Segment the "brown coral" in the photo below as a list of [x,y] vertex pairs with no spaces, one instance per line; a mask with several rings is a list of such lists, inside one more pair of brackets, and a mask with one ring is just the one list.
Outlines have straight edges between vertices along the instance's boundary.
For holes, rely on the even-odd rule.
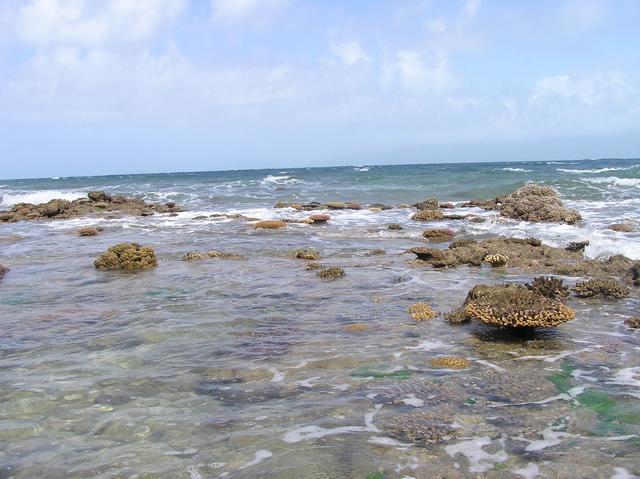
[[630,290],[619,282],[612,279],[592,279],[585,282],[578,282],[574,288],[573,291],[576,296],[583,298],[601,296],[610,299],[623,299],[630,295]]
[[449,424],[452,422],[449,418],[437,417],[424,413],[413,413],[407,414],[397,415],[386,421],[382,426],[390,436],[403,441],[423,445],[435,444],[441,442],[447,442],[457,437],[457,431]]
[[469,360],[461,357],[453,356],[445,356],[432,359],[430,362],[432,366],[440,368],[457,369],[464,369],[468,368],[470,364]]
[[535,184],[528,184],[509,195],[504,198],[500,207],[500,215],[513,219],[537,222],[565,222],[571,224],[581,220],[580,214],[576,210],[565,208],[557,192],[552,188]]
[[438,315],[432,308],[429,304],[423,303],[416,303],[409,306],[408,311],[411,318],[417,321],[421,321],[430,320],[436,317]]
[[328,280],[334,280],[345,275],[344,269],[339,267],[328,267],[330,268],[325,268],[319,271],[317,274],[320,278]]
[[415,221],[428,221],[441,220],[444,218],[444,214],[440,210],[428,209],[418,211],[410,218]]
[[315,260],[320,257],[320,253],[317,251],[310,248],[302,248],[293,252],[291,256],[295,259],[311,260]]
[[143,247],[136,243],[122,243],[111,247],[96,260],[94,264],[97,269],[118,270],[137,270],[153,268],[157,266],[157,261],[155,253],[150,247]]
[[320,263],[316,262],[310,262],[305,264],[305,269],[308,270],[313,270],[322,269],[322,265]]
[[327,214],[312,214],[314,215],[310,215],[308,219],[313,223],[311,224],[323,224],[328,222],[331,218],[331,216]]
[[278,229],[283,228],[287,226],[287,222],[280,220],[266,220],[262,221],[259,221],[253,226],[257,229]]
[[498,285],[496,286],[484,286],[471,291],[474,297],[468,301],[464,308],[465,312],[473,318],[486,324],[497,326],[517,328],[528,327],[552,327],[575,318],[575,312],[560,301],[548,298],[535,293],[520,285]]
[[501,254],[497,253],[495,254],[489,254],[484,257],[483,262],[489,263],[493,267],[501,267],[506,266],[509,260],[508,256]]
[[428,198],[420,202],[415,204],[415,207],[419,210],[435,209],[439,207],[439,202],[437,198]]
[[564,284],[562,279],[551,277],[535,277],[532,283],[526,285],[528,289],[529,289],[535,293],[552,299],[563,298],[569,296],[569,289]]
[[422,234],[423,237],[431,242],[446,242],[452,240],[456,233],[452,230],[447,228],[434,228],[425,230]]
[[624,321],[624,324],[630,328],[635,329],[640,329],[640,317],[636,317],[632,318],[629,318]]
[[84,237],[89,236],[93,236],[97,235],[101,232],[103,231],[103,227],[99,226],[97,227],[86,227],[80,228],[77,232],[78,235]]

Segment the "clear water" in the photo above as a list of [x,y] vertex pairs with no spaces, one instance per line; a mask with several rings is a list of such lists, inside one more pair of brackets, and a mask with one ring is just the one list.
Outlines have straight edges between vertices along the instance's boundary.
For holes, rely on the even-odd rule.
[[[433,196],[447,202],[508,193],[529,180],[556,186],[567,203],[581,211],[586,221],[578,226],[535,225],[496,218],[494,212],[472,211],[490,218],[486,223],[451,222],[462,237],[485,237],[489,235],[537,236],[553,245],[586,238],[593,242],[586,253],[594,258],[620,253],[640,259],[640,239],[637,233],[617,233],[604,228],[614,222],[640,219],[640,160],[601,160],[581,162],[353,167],[0,181],[2,205],[80,195],[94,189],[139,195],[150,201],[178,201],[189,209],[176,217],[74,220],[0,225],[0,262],[12,269],[0,282],[0,477],[103,478],[242,478],[629,477],[640,474],[640,332],[625,328],[623,319],[638,315],[638,295],[619,302],[570,299],[578,319],[535,337],[517,338],[475,325],[453,327],[440,319],[416,324],[405,311],[413,302],[426,301],[443,313],[460,305],[469,289],[478,282],[527,281],[531,276],[472,267],[442,271],[412,266],[402,251],[419,243],[424,224],[410,221],[411,209],[331,212],[332,220],[327,226],[292,225],[282,231],[257,231],[245,222],[216,218],[193,220],[198,216],[232,211],[262,218],[303,217],[309,214],[271,208],[276,201],[350,201],[401,204]],[[95,271],[91,262],[108,247],[121,241],[135,241],[154,247],[161,262],[156,270],[133,274]],[[426,413],[456,432],[449,441],[423,446],[390,436],[388,420],[410,413]],[[288,255],[299,246],[320,250],[323,264],[345,267],[346,277],[325,283]],[[184,252],[213,249],[245,254],[245,261],[182,262]],[[430,360],[442,355],[458,355],[470,360],[469,369],[445,370],[432,367]],[[82,239],[74,233],[80,225],[103,225],[104,234]],[[368,329],[351,333],[346,326],[363,322]],[[391,221],[405,225],[404,231],[386,230]],[[386,255],[366,256],[374,247],[386,250]]]

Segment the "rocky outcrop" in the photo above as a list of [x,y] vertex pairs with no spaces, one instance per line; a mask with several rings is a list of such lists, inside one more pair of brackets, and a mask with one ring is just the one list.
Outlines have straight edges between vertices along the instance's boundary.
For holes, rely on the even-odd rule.
[[183,210],[174,203],[163,204],[147,203],[140,199],[121,196],[112,196],[102,191],[88,193],[89,197],[70,201],[62,199],[55,199],[43,204],[18,203],[9,210],[0,212],[0,222],[11,222],[56,219],[66,219],[92,215],[122,215],[147,216],[157,213],[175,213]]
[[85,227],[78,229],[77,234],[82,237],[91,236],[95,236],[97,235],[104,230],[104,228],[100,226],[96,226],[98,227]]
[[397,223],[392,223],[387,225],[387,229],[392,230],[401,230],[403,229],[402,225],[401,225]]
[[312,260],[317,260],[320,256],[319,252],[310,248],[302,248],[294,251],[290,256],[295,259]]
[[492,253],[494,254],[489,254],[484,257],[483,262],[490,264],[493,267],[502,267],[506,266],[509,260],[508,256],[498,253]]
[[624,324],[628,327],[634,329],[640,329],[640,317],[635,317],[633,318],[629,318],[624,321]]
[[97,269],[112,270],[140,270],[154,268],[157,266],[157,260],[154,250],[148,247],[143,247],[136,243],[122,243],[111,247],[96,260],[94,264]]
[[278,229],[287,227],[287,223],[285,221],[279,220],[263,220],[265,221],[260,221],[258,222],[254,225],[255,229]]
[[331,216],[327,214],[312,214],[314,215],[310,215],[308,219],[310,220],[312,224],[324,224],[328,222],[331,218]]
[[409,306],[408,310],[410,317],[416,321],[424,321],[433,319],[438,315],[429,304],[425,303],[416,303]]
[[500,206],[500,213],[502,216],[514,219],[535,222],[563,222],[571,224],[581,220],[580,214],[575,210],[566,208],[563,204],[557,192],[552,188],[535,184],[528,184],[509,195],[504,198]]
[[339,267],[331,267],[325,268],[320,270],[317,274],[321,279],[328,280],[334,280],[338,278],[343,277],[345,273],[344,269]]
[[635,286],[640,286],[640,262],[637,262],[629,268],[625,274],[624,278],[626,282]]
[[617,223],[611,225],[607,228],[613,231],[627,233],[635,232],[636,228],[634,224],[630,222],[626,222],[622,223]]
[[436,248],[419,247],[415,247],[406,251],[406,253],[411,253],[416,255],[417,259],[430,262],[433,265],[437,267],[446,266],[446,256],[444,251]]
[[414,205],[418,210],[437,209],[439,206],[439,202],[437,198],[427,198],[421,202],[417,203]]
[[412,215],[411,219],[415,221],[430,221],[441,220],[445,217],[441,210],[429,209],[425,209],[419,211]]
[[601,296],[607,299],[622,299],[628,297],[630,293],[630,290],[619,282],[612,279],[592,279],[585,282],[578,282],[574,288],[573,291],[576,296],[583,298]]
[[447,228],[435,228],[431,229],[427,229],[422,233],[422,237],[434,243],[451,241],[454,237],[456,233],[452,230]]
[[579,242],[571,242],[567,245],[565,249],[568,251],[584,251],[585,249],[590,243],[589,241],[581,241]]

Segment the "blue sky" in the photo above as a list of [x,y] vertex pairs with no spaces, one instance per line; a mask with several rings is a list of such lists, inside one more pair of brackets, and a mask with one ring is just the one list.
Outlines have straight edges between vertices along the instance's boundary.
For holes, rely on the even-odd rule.
[[345,164],[552,159],[640,156],[640,2],[636,0],[560,0],[550,1],[462,0],[326,1],[295,0],[0,0],[0,178]]

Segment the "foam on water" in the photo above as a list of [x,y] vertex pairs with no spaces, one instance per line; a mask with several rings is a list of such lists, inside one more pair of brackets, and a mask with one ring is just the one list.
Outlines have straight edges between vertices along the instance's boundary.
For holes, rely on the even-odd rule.
[[532,170],[528,169],[521,168],[517,168],[505,167],[506,168],[501,168],[501,171],[518,172],[532,172]]
[[70,201],[88,196],[86,192],[61,190],[41,190],[39,191],[20,191],[0,192],[0,207],[10,207],[19,203],[26,203],[37,204],[46,203],[54,199],[64,199]]
[[612,177],[592,178],[582,178],[581,180],[588,183],[597,184],[604,184],[611,185],[619,187],[633,187],[640,188],[640,178],[623,178],[611,176]]
[[493,454],[484,451],[483,447],[490,445],[492,442],[490,436],[482,436],[460,441],[455,444],[446,446],[445,450],[453,459],[459,454],[465,456],[469,463],[469,472],[477,472],[482,473],[494,468],[496,464],[504,462],[508,459],[508,455],[504,450],[500,450]]
[[568,173],[579,174],[597,174],[605,172],[614,171],[628,171],[634,169],[638,167],[638,164],[630,167],[610,167],[591,169],[570,169],[558,168],[557,171]]

